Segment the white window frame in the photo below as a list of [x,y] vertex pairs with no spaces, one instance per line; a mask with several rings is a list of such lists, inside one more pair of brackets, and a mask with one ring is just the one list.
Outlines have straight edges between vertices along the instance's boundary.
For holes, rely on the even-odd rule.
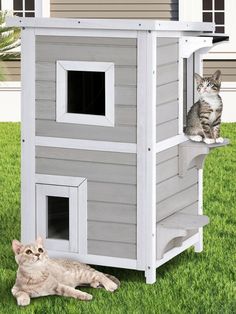
[[[114,63],[106,62],[98,62],[76,61],[72,61],[58,60],[57,63],[56,102],[56,120],[57,122],[81,124],[90,125],[105,126],[114,127]],[[67,113],[67,75],[68,71],[82,71],[101,72],[105,72],[105,116],[97,115],[69,113]]]
[[[37,235],[42,236],[45,240],[45,245],[48,250],[54,250],[79,253],[81,255],[87,254],[87,181],[85,178],[44,175],[36,175],[36,215]],[[57,239],[52,239],[47,237],[47,196],[65,197],[69,197],[69,240]]]
[[[50,0],[35,0],[35,17],[50,17]],[[13,12],[13,0],[1,0],[2,6],[2,11],[6,11]]]

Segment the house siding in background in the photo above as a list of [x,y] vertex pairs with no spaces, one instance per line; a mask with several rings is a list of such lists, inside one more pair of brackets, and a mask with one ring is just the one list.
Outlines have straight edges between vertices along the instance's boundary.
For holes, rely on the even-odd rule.
[[216,70],[220,69],[222,72],[222,81],[225,82],[236,82],[236,60],[205,60],[204,63],[204,75],[208,76],[215,72]]
[[3,67],[4,77],[5,81],[12,81],[19,82],[21,79],[20,61],[20,60],[17,61],[7,61],[3,62]]
[[116,18],[133,19],[137,18],[148,19],[155,19],[178,20],[178,0],[129,0],[125,1],[121,0],[71,0],[67,1],[63,0],[51,0],[51,17],[78,18]]

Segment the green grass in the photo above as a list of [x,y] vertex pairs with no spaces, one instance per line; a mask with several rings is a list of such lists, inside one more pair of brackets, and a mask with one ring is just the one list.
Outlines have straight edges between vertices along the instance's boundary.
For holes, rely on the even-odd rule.
[[0,313],[87,313],[91,314],[96,313],[127,314],[131,313],[190,314],[201,314],[210,313],[219,314],[236,313],[236,290],[235,286],[236,254],[235,246],[236,230],[236,124],[223,124],[223,136],[231,139],[231,145],[227,147],[213,150],[205,162],[204,175],[204,211],[210,218],[210,223],[204,230],[204,252],[196,255],[191,248],[158,269],[157,274],[157,282],[153,285],[145,285],[143,272],[116,269],[98,268],[115,275],[121,280],[122,286],[116,293],[112,294],[100,289],[82,288],[93,294],[94,298],[91,302],[82,302],[72,299],[60,297],[48,297],[37,299],[33,299],[31,305],[26,308],[18,308],[10,290],[14,283],[17,268],[11,248],[11,242],[13,238],[19,238],[20,228],[20,125],[15,123],[0,123],[0,194],[1,198],[0,207]]

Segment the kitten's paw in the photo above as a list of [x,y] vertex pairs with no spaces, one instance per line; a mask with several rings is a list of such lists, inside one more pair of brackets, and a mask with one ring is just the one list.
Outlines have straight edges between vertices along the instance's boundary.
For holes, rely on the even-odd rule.
[[191,135],[193,136],[189,136],[189,139],[196,142],[201,142],[202,141],[202,137],[199,135]]
[[25,295],[21,295],[23,296],[19,296],[17,299],[17,304],[20,306],[26,306],[30,304],[30,297]]
[[79,291],[77,295],[77,298],[81,300],[86,301],[92,300],[93,296],[90,294],[83,292]]
[[101,287],[99,281],[95,281],[91,283],[90,286],[94,288],[100,288]]
[[225,140],[221,137],[217,138],[216,139],[216,143],[223,143],[224,141]]
[[111,280],[108,280],[104,285],[104,287],[107,291],[114,292],[118,287],[118,285]]
[[204,137],[204,142],[207,144],[211,144],[215,143],[215,139],[205,138]]
[[111,280],[117,284],[118,288],[119,288],[121,283],[120,283],[119,279],[114,276],[109,274],[105,274],[105,276],[106,276]]

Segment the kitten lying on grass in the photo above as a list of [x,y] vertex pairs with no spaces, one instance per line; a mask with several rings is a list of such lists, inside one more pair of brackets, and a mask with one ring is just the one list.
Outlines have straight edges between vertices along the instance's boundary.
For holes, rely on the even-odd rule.
[[25,306],[30,304],[30,299],[32,298],[50,295],[59,295],[84,300],[92,300],[92,295],[74,288],[81,285],[87,285],[94,288],[103,287],[108,291],[113,292],[119,287],[120,283],[118,279],[113,276],[99,272],[87,265],[77,261],[58,259],[50,259],[48,256],[43,244],[42,238],[39,237],[34,244],[24,245],[17,240],[13,240],[12,245],[16,261],[19,266],[17,273],[16,282],[12,289],[12,294],[17,300],[18,305]]
[[193,105],[188,113],[187,118],[187,125],[185,130],[185,134],[189,137],[190,140],[198,142],[204,141],[206,144],[219,143],[223,143],[224,139],[220,135],[220,128],[223,105],[221,97],[219,95],[221,84],[221,73],[218,69],[211,77],[202,78],[199,74],[195,74],[195,77],[197,85],[197,90],[200,97],[198,101]]

